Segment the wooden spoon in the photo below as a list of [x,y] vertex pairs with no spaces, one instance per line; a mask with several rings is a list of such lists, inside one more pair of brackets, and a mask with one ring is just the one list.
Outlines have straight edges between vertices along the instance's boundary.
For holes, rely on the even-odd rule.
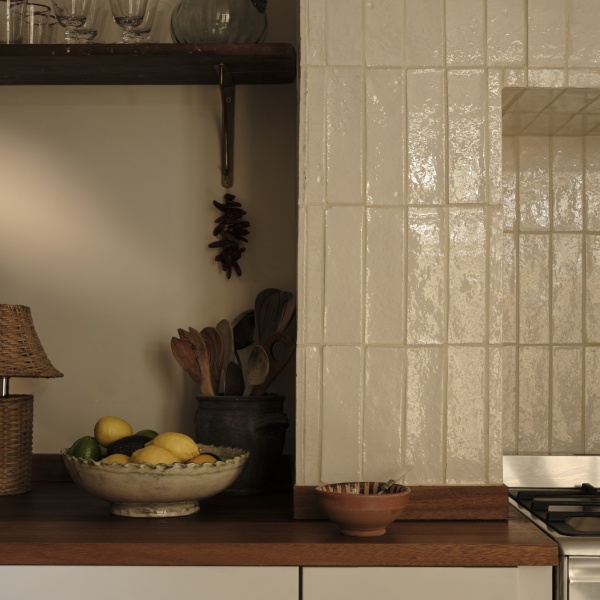
[[232,325],[230,321],[226,319],[223,319],[217,323],[215,328],[219,333],[222,339],[223,349],[222,355],[223,357],[220,376],[219,391],[224,391],[225,380],[227,367],[229,363],[235,360],[234,343],[234,337]]
[[218,391],[222,366],[224,358],[223,353],[223,341],[221,336],[215,327],[211,327],[210,326],[202,329],[200,333],[204,341],[208,353],[212,384],[214,389]]
[[206,345],[202,336],[197,331],[190,328],[190,333],[183,330],[178,330],[183,339],[188,341],[192,348],[198,365],[198,369],[202,380],[201,389],[202,394],[206,396],[213,396],[215,395],[210,366],[210,359]]
[[269,371],[269,358],[267,353],[261,346],[257,345],[252,348],[248,357],[247,367],[246,384],[244,391],[244,396],[250,395],[254,387],[262,384],[265,380]]
[[275,288],[267,288],[259,293],[255,300],[255,307],[254,311],[255,315],[256,341],[263,346],[264,342],[276,328],[274,324],[275,315],[278,311],[279,301],[279,290]]
[[267,340],[264,348],[267,353],[269,361],[269,371],[263,383],[254,387],[250,395],[255,396],[263,395],[273,381],[281,372],[295,353],[296,345],[294,339],[286,333],[280,332],[274,332]]
[[195,353],[191,345],[184,340],[174,337],[171,340],[171,349],[174,356],[178,363],[194,381],[199,387],[202,392],[203,387],[202,376],[198,367]]
[[235,318],[232,324],[234,343],[234,348],[238,350],[246,348],[252,344],[255,340],[255,333],[256,329],[255,322],[255,313],[253,309],[250,309],[243,312]]
[[225,396],[241,396],[244,391],[244,380],[242,370],[240,366],[237,362],[231,361],[227,366],[224,390]]

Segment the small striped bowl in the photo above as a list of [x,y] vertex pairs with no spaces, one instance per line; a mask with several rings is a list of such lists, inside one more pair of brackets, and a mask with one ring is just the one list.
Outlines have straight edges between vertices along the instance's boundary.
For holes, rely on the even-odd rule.
[[371,537],[385,535],[387,526],[399,517],[409,501],[410,488],[399,484],[393,484],[386,493],[379,495],[378,492],[386,482],[344,482],[318,486],[315,490],[319,504],[327,517],[339,526],[341,534],[358,537]]

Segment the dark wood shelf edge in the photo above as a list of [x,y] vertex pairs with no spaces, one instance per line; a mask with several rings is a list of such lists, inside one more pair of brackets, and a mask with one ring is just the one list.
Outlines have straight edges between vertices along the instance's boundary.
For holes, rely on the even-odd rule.
[[215,85],[219,83],[218,64],[226,64],[235,84],[281,84],[294,82],[296,77],[296,50],[291,44],[164,44],[89,44],[75,45],[57,44],[35,45],[0,45],[0,85],[163,85],[190,84]]

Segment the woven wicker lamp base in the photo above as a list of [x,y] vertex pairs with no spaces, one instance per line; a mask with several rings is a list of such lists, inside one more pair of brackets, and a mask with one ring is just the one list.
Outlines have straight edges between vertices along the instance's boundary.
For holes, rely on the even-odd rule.
[[10,395],[6,397],[0,397],[0,495],[12,495],[24,493],[30,491],[31,485],[32,448],[33,430],[33,405],[34,397],[30,395]]

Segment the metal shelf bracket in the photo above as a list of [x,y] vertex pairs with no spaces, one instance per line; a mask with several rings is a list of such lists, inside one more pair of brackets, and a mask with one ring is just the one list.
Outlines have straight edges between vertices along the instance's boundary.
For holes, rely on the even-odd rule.
[[218,64],[219,83],[221,95],[222,111],[221,144],[221,182],[223,187],[228,189],[232,187],[233,183],[233,160],[234,138],[235,104],[235,84],[229,70],[225,64]]

